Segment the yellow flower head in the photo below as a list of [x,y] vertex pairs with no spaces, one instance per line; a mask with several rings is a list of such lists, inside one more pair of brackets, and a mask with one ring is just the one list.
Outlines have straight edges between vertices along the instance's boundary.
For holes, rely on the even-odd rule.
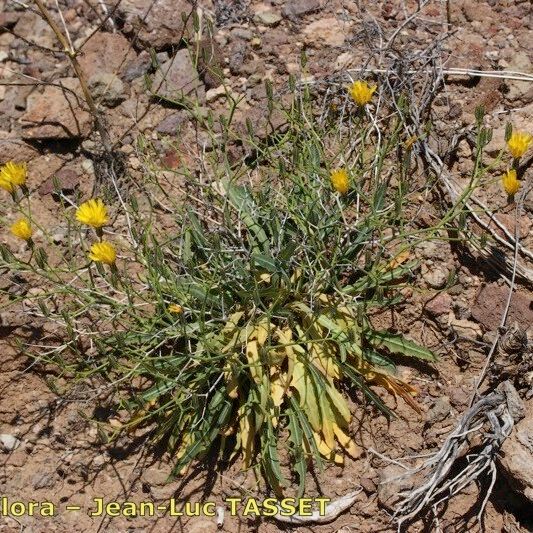
[[167,309],[169,313],[179,314],[183,313],[183,308],[181,305],[177,304],[170,304]]
[[16,187],[24,185],[26,183],[27,173],[27,167],[26,163],[7,162],[0,170],[0,187],[9,192],[15,192]]
[[91,199],[81,204],[76,212],[76,219],[82,223],[96,228],[100,228],[104,226],[108,223],[108,219],[107,208],[101,199]]
[[376,90],[378,86],[371,86],[365,81],[358,80],[353,83],[350,87],[349,92],[351,96],[357,105],[362,107],[369,103],[371,99],[373,94]]
[[349,189],[349,180],[347,171],[344,169],[336,169],[331,172],[330,177],[332,185],[335,190],[341,194],[346,194]]
[[92,261],[104,263],[110,265],[114,264],[116,260],[116,251],[114,246],[110,242],[105,241],[94,243],[91,247],[89,257]]
[[502,181],[503,187],[506,193],[510,196],[512,196],[517,193],[520,187],[520,182],[517,178],[517,174],[515,169],[511,169],[506,172],[502,177]]
[[27,241],[31,239],[33,232],[31,226],[29,222],[26,218],[20,218],[9,228],[12,234],[20,239]]
[[527,133],[523,132],[513,132],[511,136],[507,142],[508,149],[512,156],[517,159],[521,157],[527,151],[530,144],[533,139],[533,136]]

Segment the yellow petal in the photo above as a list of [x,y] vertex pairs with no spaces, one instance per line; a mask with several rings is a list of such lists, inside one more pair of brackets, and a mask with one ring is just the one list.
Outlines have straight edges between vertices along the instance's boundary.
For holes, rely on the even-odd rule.
[[517,174],[515,169],[509,169],[502,177],[502,181],[503,187],[506,193],[511,196],[515,195],[518,191],[520,187],[520,182],[517,178]]
[[17,187],[25,184],[27,176],[27,168],[26,163],[16,163],[11,161],[6,163],[3,167],[0,168],[0,186],[9,192],[13,192]]
[[31,239],[33,232],[31,226],[29,222],[26,218],[19,218],[15,223],[11,225],[10,230],[12,234],[20,239],[27,241]]
[[76,211],[76,219],[83,224],[91,226],[95,228],[100,228],[108,224],[108,217],[107,208],[101,199],[97,198],[98,199],[91,199],[81,204]]
[[105,263],[111,265],[115,263],[116,259],[116,251],[113,245],[106,241],[102,241],[93,244],[90,249],[89,257],[92,261]]
[[347,171],[344,169],[336,169],[331,172],[330,177],[331,183],[334,189],[342,195],[347,193],[349,189],[349,179]]

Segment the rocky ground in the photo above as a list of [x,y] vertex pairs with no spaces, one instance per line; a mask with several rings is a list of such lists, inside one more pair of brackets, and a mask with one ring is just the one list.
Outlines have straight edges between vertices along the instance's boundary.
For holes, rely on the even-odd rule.
[[[533,18],[530,1],[511,0],[489,1],[451,0],[448,21],[445,2],[428,1],[415,16],[417,1],[360,2],[341,0],[199,1],[196,22],[187,0],[124,0],[116,5],[77,0],[62,0],[58,4],[90,90],[106,122],[114,149],[123,155],[126,187],[133,193],[147,171],[139,139],[149,143],[157,157],[157,169],[173,192],[185,194],[180,167],[199,168],[202,152],[212,150],[214,141],[176,102],[185,95],[198,104],[195,113],[220,112],[227,107],[229,96],[241,100],[234,115],[235,128],[246,129],[247,119],[254,124],[258,138],[266,139],[271,131],[282,126],[283,116],[269,116],[264,81],[269,79],[281,99],[290,75],[318,87],[326,78],[364,65],[373,46],[371,68],[418,50],[434,53],[438,42],[439,70],[454,68],[532,73]],[[390,497],[397,487],[385,481],[394,468],[383,456],[396,459],[436,450],[468,406],[510,291],[499,271],[449,243],[433,242],[419,246],[420,285],[404,308],[384,320],[437,352],[443,360],[433,368],[400,368],[419,389],[423,413],[418,420],[406,406],[395,406],[402,417],[389,423],[382,416],[370,417],[361,406],[353,406],[359,424],[357,441],[366,451],[343,468],[332,466],[310,483],[310,493],[337,498],[359,486],[363,487],[351,509],[329,525],[300,527],[300,531],[392,531]],[[237,494],[255,494],[255,480],[237,469],[216,474],[202,467],[185,478],[166,484],[172,461],[165,454],[144,448],[142,436],[110,446],[103,445],[90,419],[98,415],[91,389],[79,389],[62,398],[48,387],[49,376],[34,371],[31,361],[21,358],[12,340],[31,338],[33,325],[21,309],[10,308],[1,314],[0,494],[21,500],[54,500],[63,510],[67,504],[85,506],[98,496],[121,501],[162,500],[174,496],[180,500],[221,502]],[[32,4],[0,0],[0,161],[28,161],[30,192],[57,244],[66,237],[66,223],[59,217],[55,182],[66,197],[87,196],[105,176],[100,163],[100,139],[83,99],[78,79],[52,31]],[[460,184],[472,167],[472,148],[467,136],[457,137],[473,125],[475,108],[482,103],[494,133],[486,154],[494,158],[504,144],[505,123],[532,132],[533,88],[531,81],[450,73],[433,102],[436,150],[445,157],[448,171]],[[528,414],[504,446],[499,479],[485,511],[486,531],[530,531],[533,525],[527,511],[533,499],[531,399]],[[0,531],[217,531],[216,519],[204,517],[90,518],[84,513],[62,511],[57,517],[0,517]],[[533,205],[530,193],[517,219],[497,179],[491,180],[477,197],[496,214],[487,224],[501,237],[518,229],[524,248],[533,249]],[[475,518],[487,484],[471,485],[450,502],[439,522],[440,531],[476,531],[480,527]],[[532,334],[531,256],[524,256],[508,319]],[[277,531],[284,528],[273,521],[225,514],[223,531]],[[2,272],[0,287],[17,296],[32,290],[25,281]],[[425,198],[428,220],[435,214],[437,195]],[[196,67],[183,41],[194,42],[200,58]],[[19,244],[2,230],[0,240],[15,250]],[[408,531],[435,530],[435,526],[418,521]],[[231,148],[236,159],[246,154],[245,146],[236,142]],[[382,51],[377,48],[398,30],[392,43]],[[46,2],[62,28],[55,2]],[[525,168],[524,183],[531,183],[531,168]],[[308,60],[304,68],[300,60],[304,50]]]

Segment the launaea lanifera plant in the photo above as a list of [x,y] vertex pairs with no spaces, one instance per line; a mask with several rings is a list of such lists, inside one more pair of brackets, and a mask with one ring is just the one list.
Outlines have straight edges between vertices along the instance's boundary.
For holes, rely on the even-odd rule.
[[[233,460],[265,480],[277,495],[296,489],[302,495],[310,468],[315,473],[329,461],[340,464],[362,452],[354,415],[366,410],[393,416],[393,398],[419,411],[415,387],[396,372],[397,356],[404,365],[411,359],[434,362],[433,352],[386,328],[379,315],[391,316],[390,307],[403,302],[418,269],[411,250],[426,234],[414,221],[409,206],[420,192],[411,171],[409,150],[398,150],[404,128],[396,119],[376,137],[373,124],[362,112],[376,88],[358,84],[359,108],[349,105],[356,125],[316,119],[308,89],[286,109],[287,129],[275,134],[264,144],[253,139],[251,156],[230,164],[223,143],[213,143],[213,150],[205,153],[206,180],[186,174],[190,196],[183,206],[170,192],[164,196],[165,224],[160,224],[158,203],[150,192],[138,203],[136,194],[111,210],[127,217],[127,228],[103,229],[111,223],[107,206],[97,198],[79,205],[72,228],[83,236],[80,250],[69,250],[66,260],[75,275],[54,277],[54,290],[38,302],[43,314],[64,325],[65,341],[52,357],[82,381],[95,374],[113,391],[109,400],[120,419],[97,421],[100,436],[106,442],[125,432],[146,431],[174,455],[176,473],[184,473],[197,461],[207,457],[222,467]],[[0,245],[1,257],[23,269],[29,266]],[[48,275],[46,255],[35,253],[31,260]],[[220,122],[229,141],[234,137],[228,120]],[[254,123],[249,123],[247,134],[253,138]],[[68,305],[57,307],[56,294]],[[341,162],[347,167],[331,172]]]
[[[130,427],[156,417],[158,435],[176,452],[176,472],[184,472],[192,461],[216,450],[228,459],[239,457],[245,469],[258,468],[278,494],[288,485],[291,471],[297,475],[302,493],[307,469],[313,461],[320,465],[324,459],[342,464],[347,456],[357,456],[361,451],[353,438],[351,403],[357,390],[386,415],[392,415],[372,386],[382,387],[417,410],[414,388],[396,375],[391,357],[395,354],[433,362],[434,354],[399,335],[373,329],[367,316],[369,309],[390,304],[395,284],[402,281],[414,265],[408,261],[398,266],[376,257],[366,270],[352,269],[364,257],[373,222],[369,218],[351,229],[344,227],[341,209],[329,185],[318,172],[314,177],[301,176],[299,182],[286,184],[274,195],[270,184],[259,191],[228,181],[219,184],[213,200],[220,210],[220,226],[214,231],[200,214],[189,208],[183,217],[183,233],[169,254],[161,243],[153,241],[146,251],[150,272],[146,284],[154,289],[153,301],[159,301],[162,312],[151,320],[138,323],[135,330],[122,331],[104,341],[108,350],[122,359],[138,361],[138,353],[150,354],[135,371],[145,370],[154,383],[137,398]],[[292,469],[282,465],[281,450],[289,454]],[[170,312],[167,302],[180,302],[180,313]]]

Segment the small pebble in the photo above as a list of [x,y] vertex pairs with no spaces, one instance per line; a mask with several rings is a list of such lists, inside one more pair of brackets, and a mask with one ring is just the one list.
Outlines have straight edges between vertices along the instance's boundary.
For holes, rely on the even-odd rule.
[[13,451],[19,447],[22,441],[12,435],[8,434],[0,434],[0,443],[4,451],[8,452]]

